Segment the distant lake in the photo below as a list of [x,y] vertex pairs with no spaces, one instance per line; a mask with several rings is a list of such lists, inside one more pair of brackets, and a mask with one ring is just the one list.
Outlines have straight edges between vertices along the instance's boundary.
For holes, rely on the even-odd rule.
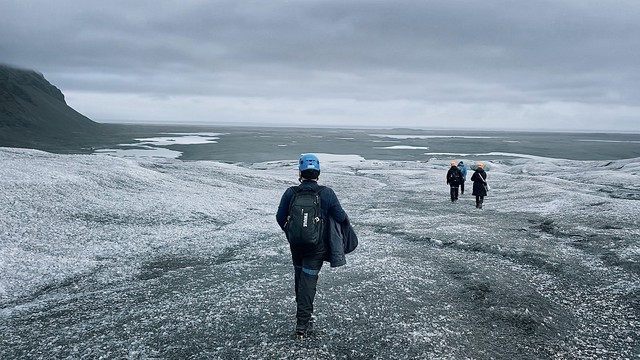
[[178,158],[184,160],[214,160],[226,162],[242,162],[249,163],[293,159],[306,152],[358,156],[368,160],[390,160],[419,161],[434,158],[458,159],[469,158],[480,160],[484,159],[545,157],[575,160],[613,160],[640,157],[640,134],[594,133],[522,132],[400,129],[352,129],[264,127],[111,125],[109,125],[118,130],[121,135],[113,138],[113,144],[103,143],[95,148],[94,152],[126,157]]

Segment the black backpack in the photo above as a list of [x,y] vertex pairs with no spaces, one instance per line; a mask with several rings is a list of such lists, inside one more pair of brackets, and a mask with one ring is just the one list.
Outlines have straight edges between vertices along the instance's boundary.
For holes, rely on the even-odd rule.
[[308,248],[314,248],[323,240],[325,220],[322,217],[320,197],[319,193],[326,187],[318,185],[317,189],[306,187],[292,187],[294,194],[290,203],[287,223],[285,225],[285,233],[288,240],[292,246]]
[[462,171],[457,168],[453,169],[452,169],[450,174],[449,179],[450,184],[455,185],[460,184],[462,176],[461,172]]

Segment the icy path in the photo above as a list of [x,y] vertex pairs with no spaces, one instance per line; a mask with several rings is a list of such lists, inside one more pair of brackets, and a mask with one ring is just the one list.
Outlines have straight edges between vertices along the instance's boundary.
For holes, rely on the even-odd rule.
[[344,267],[322,269],[316,306],[317,330],[314,337],[300,342],[292,338],[294,309],[292,273],[286,241],[275,223],[274,213],[282,191],[295,182],[295,162],[273,162],[241,166],[211,162],[183,162],[176,160],[140,162],[104,156],[72,156],[3,148],[0,155],[0,358],[291,358],[330,359],[335,358],[540,359],[636,359],[640,353],[640,221],[640,159],[605,162],[584,162],[542,159],[506,160],[490,163],[489,178],[493,188],[483,210],[474,209],[472,197],[466,193],[457,204],[450,203],[444,179],[447,161],[413,162],[364,161],[352,156],[323,164],[322,184],[333,186],[358,232],[362,243]]

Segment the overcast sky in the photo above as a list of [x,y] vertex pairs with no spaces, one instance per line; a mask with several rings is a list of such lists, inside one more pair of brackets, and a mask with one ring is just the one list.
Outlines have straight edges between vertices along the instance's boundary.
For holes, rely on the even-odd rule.
[[401,0],[375,1],[353,0],[262,0],[254,1],[182,0],[178,1],[84,0],[0,0],[0,63],[36,70],[62,90],[71,106],[96,121],[244,123],[416,127],[640,131],[640,0],[459,1]]

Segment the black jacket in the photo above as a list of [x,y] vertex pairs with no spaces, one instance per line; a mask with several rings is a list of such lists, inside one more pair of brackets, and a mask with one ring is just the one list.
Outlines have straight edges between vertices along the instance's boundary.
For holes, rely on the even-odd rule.
[[346,264],[345,254],[347,254],[354,250],[358,244],[358,239],[356,234],[348,219],[341,223],[337,221],[332,217],[329,217],[328,222],[328,244],[329,252],[328,250],[326,261],[330,262],[330,267],[338,267]]
[[487,196],[487,191],[485,187],[486,183],[487,173],[482,169],[476,169],[474,173],[471,177],[471,181],[473,181],[473,188],[472,195],[479,196]]
[[[462,171],[456,166],[451,166],[451,167],[448,171],[446,177],[446,182],[451,186],[458,186],[464,181]],[[454,174],[458,174],[455,177]]]
[[[334,191],[330,188],[325,186],[324,189],[319,192],[321,205],[322,216],[325,222],[325,237],[323,243],[312,253],[305,251],[303,255],[298,249],[292,247],[291,250],[307,257],[320,257],[325,258],[330,248],[330,242],[328,220],[331,218],[339,223],[344,223],[347,219],[347,214],[343,209]],[[276,215],[276,220],[283,231],[287,220],[291,200],[294,194],[294,187],[290,187],[283,193]],[[309,187],[317,189],[319,185],[315,181],[305,180],[298,187]]]

